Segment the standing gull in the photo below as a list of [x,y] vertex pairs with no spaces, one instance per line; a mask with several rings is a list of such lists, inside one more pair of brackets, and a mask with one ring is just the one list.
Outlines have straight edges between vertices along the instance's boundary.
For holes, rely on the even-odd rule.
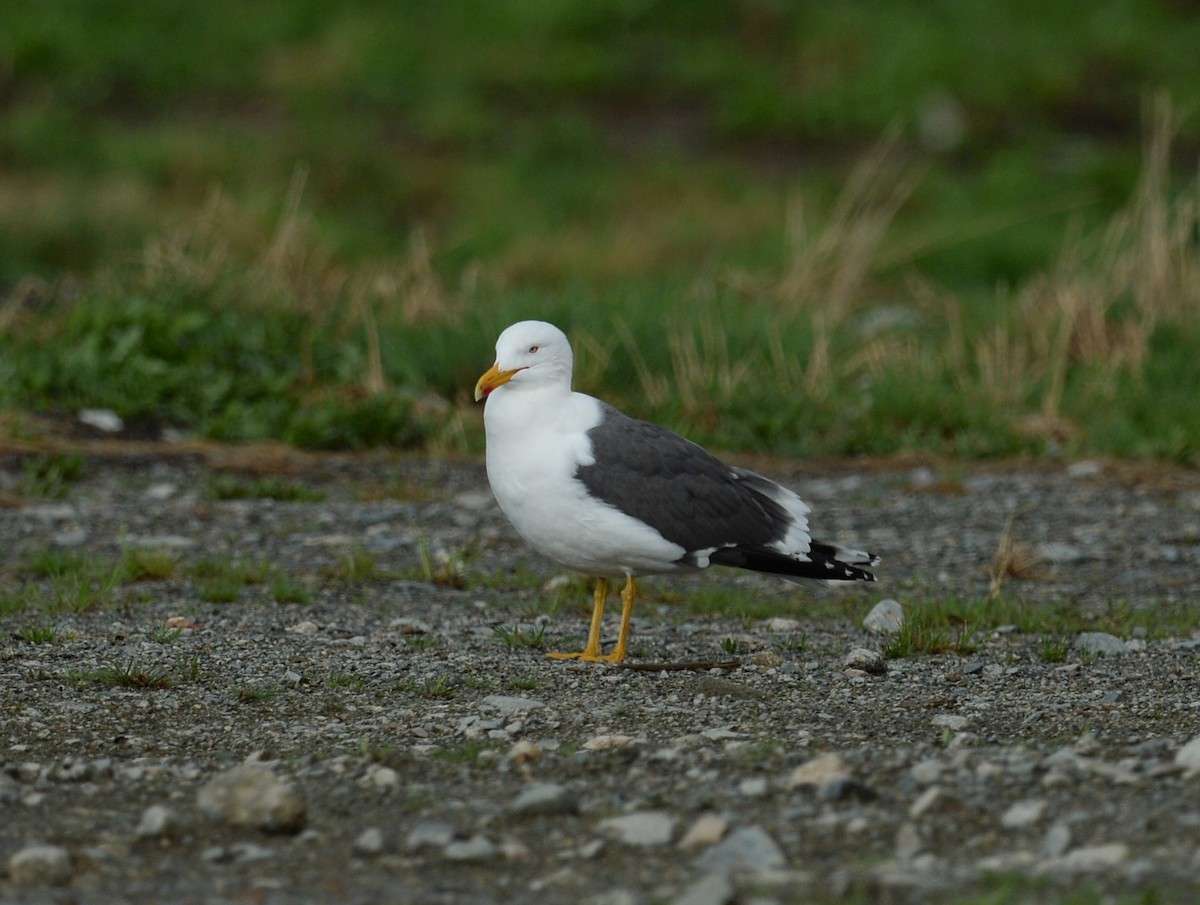
[[[500,507],[529,546],[564,566],[597,577],[592,617],[586,647],[578,653],[550,653],[549,657],[618,663],[625,658],[637,576],[691,571],[721,564],[793,578],[873,582],[874,576],[863,567],[877,564],[875,555],[816,542],[808,535],[807,506],[794,492],[751,471],[724,464],[697,445],[660,426],[631,418],[602,401],[571,390],[573,354],[566,336],[549,322],[523,321],[506,328],[497,340],[495,365],[477,380],[475,400],[485,399],[486,459],[490,485]],[[609,579],[626,579],[618,643],[610,655],[601,655],[600,635]]]

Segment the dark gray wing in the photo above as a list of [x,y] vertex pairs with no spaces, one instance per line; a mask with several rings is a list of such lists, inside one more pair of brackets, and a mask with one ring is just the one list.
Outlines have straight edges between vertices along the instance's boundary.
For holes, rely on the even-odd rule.
[[628,417],[602,402],[602,421],[588,432],[595,463],[578,467],[576,474],[590,495],[651,526],[665,538],[690,552],[728,545],[761,546],[784,539],[793,518],[780,504],[756,491],[731,468],[694,443],[658,425]]

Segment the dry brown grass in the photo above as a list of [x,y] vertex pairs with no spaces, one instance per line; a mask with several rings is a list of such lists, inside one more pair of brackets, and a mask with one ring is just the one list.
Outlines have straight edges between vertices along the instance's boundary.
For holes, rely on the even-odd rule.
[[832,325],[838,324],[855,305],[863,300],[891,223],[919,181],[919,174],[902,159],[899,130],[894,128],[854,168],[827,219],[815,228],[807,217],[803,200],[797,196],[790,204],[787,235],[791,253],[775,293],[778,306],[786,311],[819,309]]
[[1001,593],[1004,582],[1010,578],[1022,580],[1038,580],[1046,577],[1042,558],[1033,547],[1014,538],[1013,533],[1014,521],[1020,513],[1016,511],[1007,519],[990,568],[990,585],[987,597],[989,601],[997,599]]

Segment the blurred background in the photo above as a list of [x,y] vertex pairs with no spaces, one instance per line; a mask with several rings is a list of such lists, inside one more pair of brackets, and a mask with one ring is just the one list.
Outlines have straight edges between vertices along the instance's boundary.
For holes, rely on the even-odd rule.
[[573,336],[579,360],[577,385],[718,446],[791,455],[929,452],[959,456],[1115,454],[1196,463],[1200,444],[1195,362],[1200,351],[1200,191],[1200,6],[1183,0],[789,3],[778,0],[629,0],[227,3],[7,0],[0,20],[0,435],[25,440],[76,429],[79,409],[104,408],[122,417],[121,435],[281,441],[316,448],[479,449],[479,413],[468,396],[502,326],[526,316],[555,320]]

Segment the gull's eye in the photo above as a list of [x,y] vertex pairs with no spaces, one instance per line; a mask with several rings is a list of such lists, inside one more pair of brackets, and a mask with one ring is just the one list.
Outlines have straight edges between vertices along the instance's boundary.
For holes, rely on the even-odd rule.
[[532,345],[528,350],[529,354],[537,353],[539,349],[539,345]]

